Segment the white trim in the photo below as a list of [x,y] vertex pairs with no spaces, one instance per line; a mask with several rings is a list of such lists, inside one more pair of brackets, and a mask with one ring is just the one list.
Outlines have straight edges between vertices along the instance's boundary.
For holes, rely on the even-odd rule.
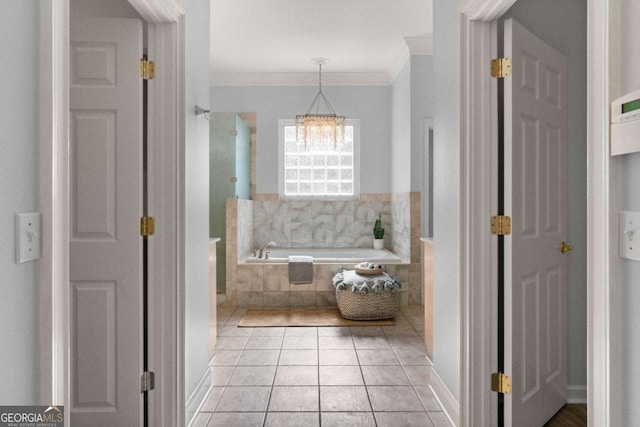
[[488,22],[495,20],[502,16],[517,0],[467,0],[461,11],[462,14],[469,20]]
[[39,202],[42,215],[42,257],[38,263],[40,303],[39,316],[40,404],[65,405],[66,416],[68,412],[66,402],[70,401],[68,374],[68,351],[70,342],[67,312],[67,294],[69,256],[68,249],[67,179],[68,175],[68,92],[68,39],[69,5],[68,0],[53,2],[40,2],[40,74],[39,87],[40,99],[39,124],[40,162],[39,171],[40,189]]
[[587,58],[588,94],[587,108],[588,180],[587,208],[588,276],[587,344],[588,358],[588,418],[590,424],[604,427],[621,425],[618,408],[621,397],[617,384],[620,377],[619,369],[614,361],[619,360],[619,324],[617,304],[612,296],[616,294],[617,280],[611,280],[617,276],[617,263],[610,260],[613,256],[611,239],[615,238],[616,220],[612,221],[610,214],[614,201],[614,195],[610,190],[612,184],[611,179],[617,176],[616,162],[611,162],[609,154],[608,116],[609,112],[609,0],[588,0]]
[[[495,52],[495,43],[492,43],[495,32],[490,21],[473,21],[463,14],[461,20],[461,204],[460,212],[461,242],[461,404],[462,426],[484,426],[497,425],[496,395],[490,391],[490,374],[497,368],[497,328],[493,328],[497,311],[495,307],[497,284],[494,258],[497,246],[487,229],[491,217],[497,207],[497,170],[496,159],[497,145],[496,130],[492,128],[497,113],[496,84],[489,76],[489,59]],[[478,15],[477,11],[469,7],[469,13]]]
[[148,156],[147,169],[149,214],[156,219],[156,233],[149,240],[149,283],[153,284],[149,289],[149,367],[161,381],[150,395],[149,425],[167,426],[184,425],[184,330],[183,311],[184,263],[182,255],[184,248],[181,218],[183,214],[184,168],[180,160],[183,156],[184,146],[183,132],[178,131],[184,126],[184,102],[181,87],[178,83],[182,77],[182,21],[176,24],[148,25],[148,55],[156,63],[156,77],[148,83]]
[[460,407],[459,403],[434,368],[431,372],[430,382],[429,387],[449,420],[454,426],[461,426]]
[[148,23],[162,24],[165,23],[174,23],[180,20],[181,16],[185,14],[184,7],[179,0],[128,0],[129,2]]
[[190,427],[193,426],[197,418],[198,413],[205,402],[205,400],[211,392],[213,386],[212,381],[212,372],[208,366],[203,375],[190,396],[189,397],[186,403],[186,425]]
[[568,391],[568,397],[567,402],[571,404],[587,404],[587,385],[571,385],[567,387]]

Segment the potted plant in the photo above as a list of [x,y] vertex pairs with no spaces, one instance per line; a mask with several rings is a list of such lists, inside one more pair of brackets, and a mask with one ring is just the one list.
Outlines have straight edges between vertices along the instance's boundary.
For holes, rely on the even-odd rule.
[[378,217],[375,221],[373,230],[374,236],[373,245],[375,249],[383,249],[384,245],[384,241],[383,239],[385,230],[382,226],[381,219],[381,212]]

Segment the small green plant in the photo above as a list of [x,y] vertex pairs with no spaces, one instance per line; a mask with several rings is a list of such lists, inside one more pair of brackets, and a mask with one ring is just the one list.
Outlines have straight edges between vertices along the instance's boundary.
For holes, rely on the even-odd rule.
[[384,235],[384,228],[382,227],[381,218],[381,212],[378,217],[375,221],[373,231],[375,240],[376,239],[383,239]]

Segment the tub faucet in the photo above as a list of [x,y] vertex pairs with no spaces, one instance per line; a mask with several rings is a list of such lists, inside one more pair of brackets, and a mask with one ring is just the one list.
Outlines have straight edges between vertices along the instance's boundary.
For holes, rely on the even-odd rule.
[[259,250],[258,254],[258,258],[260,259],[264,258],[264,252],[266,248],[278,246],[276,242],[267,242],[269,243],[265,243]]

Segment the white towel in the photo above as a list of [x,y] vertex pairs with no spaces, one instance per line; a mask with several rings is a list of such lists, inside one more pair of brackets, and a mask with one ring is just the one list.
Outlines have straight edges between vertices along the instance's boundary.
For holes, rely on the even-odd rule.
[[293,284],[309,284],[313,282],[313,256],[289,256],[288,260],[289,276],[289,282]]

